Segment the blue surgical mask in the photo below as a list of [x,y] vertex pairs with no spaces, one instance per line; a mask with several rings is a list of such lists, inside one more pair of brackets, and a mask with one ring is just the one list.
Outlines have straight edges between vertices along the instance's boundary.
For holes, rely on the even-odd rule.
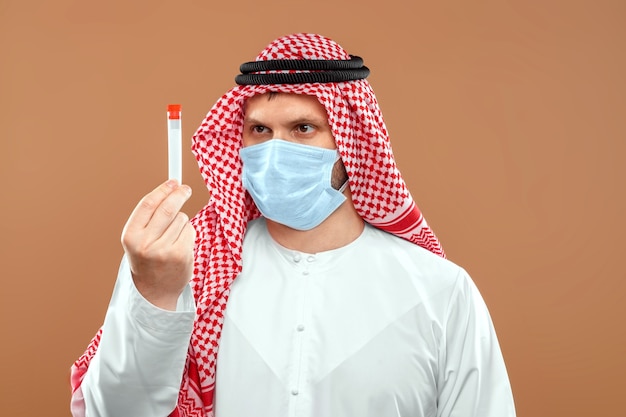
[[340,191],[332,188],[331,179],[334,164],[340,158],[337,150],[328,149],[294,143],[279,139],[272,139],[259,144],[242,148],[239,153],[243,163],[243,186],[249,192],[261,213],[269,219],[298,230],[309,230],[319,225],[347,199],[342,193],[345,184]]

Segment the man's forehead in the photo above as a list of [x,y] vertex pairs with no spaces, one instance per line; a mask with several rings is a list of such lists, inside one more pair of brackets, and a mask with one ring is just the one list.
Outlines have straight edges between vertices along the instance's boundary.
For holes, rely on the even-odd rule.
[[244,118],[262,116],[266,117],[273,115],[297,115],[300,117],[305,116],[328,119],[325,108],[320,102],[316,96],[303,94],[271,92],[252,96],[246,99],[243,104],[243,112]]

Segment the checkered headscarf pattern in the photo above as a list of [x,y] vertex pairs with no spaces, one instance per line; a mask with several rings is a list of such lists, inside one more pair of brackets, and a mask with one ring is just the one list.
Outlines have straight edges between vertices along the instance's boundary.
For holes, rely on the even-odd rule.
[[[197,318],[191,340],[188,358],[177,408],[171,416],[213,416],[213,397],[218,344],[230,285],[241,270],[242,243],[247,223],[261,214],[242,186],[240,152],[243,122],[242,106],[247,98],[272,91],[316,96],[326,109],[334,138],[349,177],[349,183],[355,208],[364,220],[375,226],[413,242],[441,256],[445,256],[441,246],[413,200],[396,166],[382,114],[370,84],[365,79],[331,84],[293,84],[237,86],[230,90],[215,103],[194,135],[192,148],[211,196],[209,203],[191,220],[197,231],[194,277],[192,284],[197,303]],[[313,34],[294,34],[272,41],[255,60],[286,59],[350,59],[349,54],[335,42],[322,36]]]

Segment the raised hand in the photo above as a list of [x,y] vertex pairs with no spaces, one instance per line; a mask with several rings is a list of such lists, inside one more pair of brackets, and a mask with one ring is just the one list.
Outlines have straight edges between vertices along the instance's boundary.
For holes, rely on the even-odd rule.
[[121,241],[127,256],[135,285],[144,298],[156,306],[164,309],[175,310],[177,299],[191,278],[193,270],[193,251],[195,239],[195,231],[186,214],[180,211],[183,205],[191,195],[191,188],[186,185],[180,185],[174,180],[168,180],[142,198],[130,216],[123,230]]

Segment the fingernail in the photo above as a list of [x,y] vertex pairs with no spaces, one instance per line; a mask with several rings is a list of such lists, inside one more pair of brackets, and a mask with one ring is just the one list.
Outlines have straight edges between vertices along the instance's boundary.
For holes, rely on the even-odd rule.
[[187,193],[185,194],[191,195],[192,193],[192,188],[187,185],[182,185],[181,188]]
[[178,182],[176,179],[168,179],[170,180],[166,181],[165,185],[171,188],[175,188],[177,186]]

